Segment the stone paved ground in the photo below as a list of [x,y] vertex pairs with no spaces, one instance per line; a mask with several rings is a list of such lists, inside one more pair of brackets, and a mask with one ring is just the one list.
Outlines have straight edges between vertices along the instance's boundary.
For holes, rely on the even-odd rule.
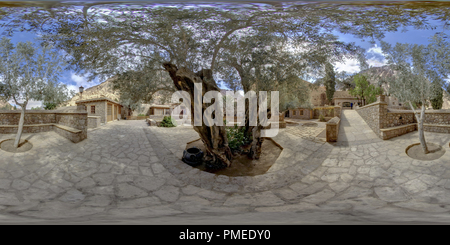
[[[418,142],[417,131],[388,141],[361,142],[348,144],[317,142],[303,139],[282,129],[274,139],[285,149],[267,174],[251,177],[238,177],[216,176],[187,166],[179,159],[187,141],[198,139],[198,135],[190,127],[164,128],[147,127],[144,121],[118,121],[89,132],[87,140],[74,144],[53,132],[23,135],[35,146],[29,152],[12,154],[0,150],[0,223],[56,224],[60,223],[175,224],[314,224],[335,223],[339,224],[396,223],[450,223],[450,153],[449,149],[450,135],[426,133],[427,141],[442,144],[447,151],[441,159],[427,162],[414,160],[405,155],[404,149],[409,145]],[[0,141],[9,138],[14,135],[0,135]]]
[[382,141],[365,122],[359,114],[354,110],[347,109],[342,111],[341,116],[340,128],[338,136],[338,142],[343,142],[343,144],[350,142],[355,144],[360,143],[382,142]]
[[[288,118],[284,120],[288,122],[296,123],[299,125],[295,126],[287,126],[285,130],[284,131],[288,133],[292,134],[306,140],[315,141],[319,143],[320,142],[325,142],[326,140],[326,136],[325,132],[326,124],[325,122],[320,122],[316,119],[305,120],[301,119],[296,119]],[[308,123],[314,123],[318,125],[314,127],[308,126],[303,126]]]

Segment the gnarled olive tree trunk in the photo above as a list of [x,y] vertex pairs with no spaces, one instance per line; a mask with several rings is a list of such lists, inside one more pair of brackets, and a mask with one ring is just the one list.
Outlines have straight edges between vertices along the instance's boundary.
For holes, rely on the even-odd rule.
[[[227,167],[231,165],[232,153],[228,145],[228,141],[225,126],[219,126],[215,125],[207,127],[204,121],[201,126],[194,126],[194,130],[198,133],[206,148],[205,161],[208,161],[219,167]],[[194,102],[194,83],[202,83],[202,98],[205,93],[209,91],[221,91],[212,77],[212,71],[208,69],[204,69],[195,73],[187,68],[183,67],[179,68],[175,65],[170,63],[164,63],[163,66],[168,72],[174,83],[175,87],[179,90],[185,91],[189,93],[192,102]],[[194,119],[194,103],[191,103],[191,118]],[[202,115],[208,106],[202,102],[201,106],[202,110]]]

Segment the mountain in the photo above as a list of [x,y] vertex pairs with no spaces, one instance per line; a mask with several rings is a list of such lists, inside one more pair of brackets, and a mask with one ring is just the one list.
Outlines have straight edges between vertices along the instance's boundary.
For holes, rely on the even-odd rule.
[[0,110],[13,110],[13,106],[8,102],[2,101],[0,99]]
[[79,92],[69,101],[68,102],[67,106],[74,106],[76,105],[76,101],[89,99],[105,97],[115,101],[119,101],[120,96],[118,91],[114,91],[112,88],[112,80],[115,78],[110,78],[108,79],[102,83],[95,86],[89,88],[85,88],[83,94],[82,92],[81,98]]
[[[115,78],[113,77],[108,79],[100,84],[93,86],[89,88],[85,88],[83,92],[81,98],[79,92],[67,102],[65,106],[76,106],[76,101],[83,100],[105,97],[118,102],[120,101],[120,95],[118,91],[114,91],[112,87],[112,82]],[[159,104],[163,104],[164,98],[160,93],[155,93],[153,96],[154,99],[152,104],[142,104],[137,110],[132,113],[137,116],[137,115],[142,113],[146,114],[148,111],[151,105],[156,104],[161,105]]]

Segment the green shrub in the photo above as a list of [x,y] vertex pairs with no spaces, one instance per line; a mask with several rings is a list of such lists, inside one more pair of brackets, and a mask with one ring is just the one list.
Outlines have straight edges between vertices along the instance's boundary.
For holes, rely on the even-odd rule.
[[164,116],[163,120],[162,121],[159,126],[162,127],[176,127],[176,125],[177,124],[173,123],[172,122],[171,116]]
[[44,102],[43,105],[44,105],[44,109],[47,110],[51,110],[56,109],[57,105],[56,103],[50,102]]
[[236,124],[234,127],[227,127],[226,129],[228,142],[228,146],[229,146],[231,150],[237,150],[248,141],[248,137],[245,134],[245,127],[243,127],[239,128]]
[[319,117],[319,121],[321,122],[325,122],[326,121],[324,116],[321,114]]
[[140,114],[137,116],[147,116],[144,114]]

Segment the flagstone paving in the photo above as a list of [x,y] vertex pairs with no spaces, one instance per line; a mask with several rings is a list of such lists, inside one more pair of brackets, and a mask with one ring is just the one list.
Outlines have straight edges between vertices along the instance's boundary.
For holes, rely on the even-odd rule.
[[[431,161],[412,160],[405,153],[405,147],[418,141],[417,131],[388,141],[368,140],[344,144],[308,140],[282,129],[273,139],[283,147],[281,155],[266,174],[252,177],[230,177],[206,173],[185,164],[179,159],[187,142],[198,138],[197,133],[190,127],[162,128],[148,127],[144,121],[123,121],[110,123],[95,130],[89,130],[88,139],[75,144],[53,132],[22,135],[34,145],[30,151],[22,153],[11,153],[0,150],[0,223],[60,223],[65,222],[82,223],[205,224],[319,224],[328,223],[450,223],[450,135],[426,132],[426,140],[443,146],[447,152],[440,159]],[[0,141],[10,138],[15,135],[0,135]]]

